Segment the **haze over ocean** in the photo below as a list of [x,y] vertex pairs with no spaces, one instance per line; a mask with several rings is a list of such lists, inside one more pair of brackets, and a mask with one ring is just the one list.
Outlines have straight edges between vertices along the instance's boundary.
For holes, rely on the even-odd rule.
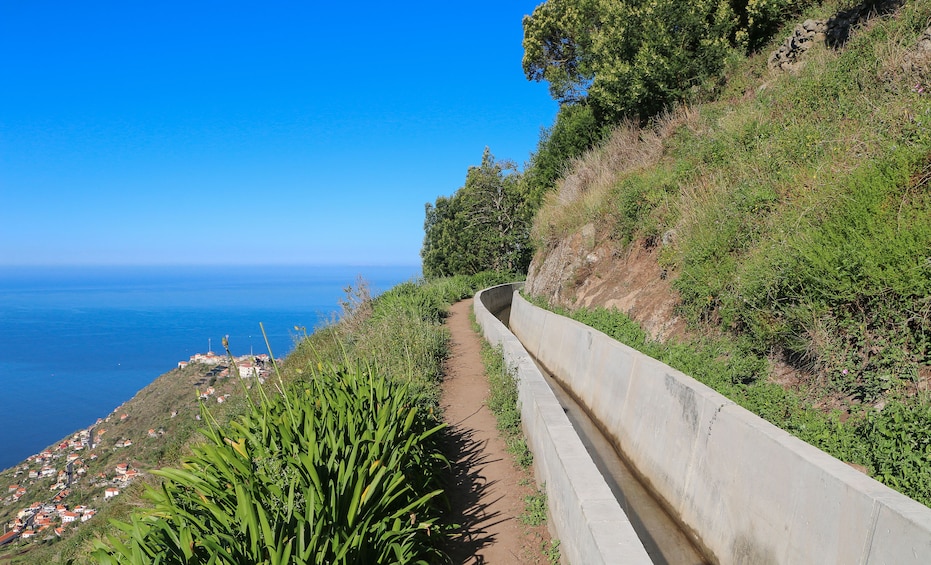
[[419,276],[419,266],[363,267],[334,266],[308,267],[284,266],[186,267],[0,267],[0,391],[3,409],[0,413],[0,468],[5,469],[108,414],[156,378],[197,352],[207,352],[209,339],[214,351],[222,352],[221,337],[228,335],[233,355],[268,353],[258,323],[263,323],[275,357],[284,357],[293,347],[296,325],[311,331],[336,315],[345,288],[362,276],[376,293]]

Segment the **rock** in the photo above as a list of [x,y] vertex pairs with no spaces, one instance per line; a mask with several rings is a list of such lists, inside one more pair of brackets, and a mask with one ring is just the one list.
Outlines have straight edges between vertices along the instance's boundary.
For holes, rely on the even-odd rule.
[[809,19],[804,22],[795,26],[793,32],[785,42],[771,54],[768,63],[769,69],[796,70],[800,67],[800,58],[816,43],[825,41],[825,32],[827,28],[827,21]]

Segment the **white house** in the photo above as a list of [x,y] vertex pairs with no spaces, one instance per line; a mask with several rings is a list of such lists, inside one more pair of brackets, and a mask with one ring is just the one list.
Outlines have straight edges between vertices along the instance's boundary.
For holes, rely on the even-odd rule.
[[239,372],[239,376],[242,378],[253,378],[258,376],[258,370],[255,365],[251,360],[248,360],[237,363],[237,368]]

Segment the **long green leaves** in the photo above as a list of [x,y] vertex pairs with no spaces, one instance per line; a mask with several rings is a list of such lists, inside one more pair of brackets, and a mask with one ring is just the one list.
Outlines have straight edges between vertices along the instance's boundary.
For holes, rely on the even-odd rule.
[[135,513],[130,523],[117,524],[125,535],[99,544],[95,556],[103,563],[260,563],[272,565],[287,563],[410,563],[438,557],[430,536],[438,528],[432,502],[442,491],[437,488],[438,473],[446,463],[437,447],[437,432],[443,427],[431,413],[421,410],[406,384],[382,377],[371,370],[330,368],[277,396],[265,398],[246,415],[224,427],[214,426],[204,432],[209,441],[197,447],[181,469],[166,469],[155,472],[164,480],[161,488],[147,493],[155,508]]
[[351,292],[364,297],[342,321],[306,337],[288,357],[274,386],[285,392],[271,395],[262,389],[247,404],[247,414],[227,424],[204,412],[206,442],[199,445],[179,469],[159,471],[164,484],[148,494],[154,508],[137,512],[128,523],[118,523],[121,535],[97,543],[95,557],[103,563],[401,563],[445,561],[433,545],[439,545],[450,526],[437,524],[441,477],[448,465],[438,449],[440,424],[435,407],[441,364],[446,355],[448,335],[441,324],[448,304],[496,283],[514,279],[512,275],[483,273],[473,276],[402,284],[372,300],[366,289]]

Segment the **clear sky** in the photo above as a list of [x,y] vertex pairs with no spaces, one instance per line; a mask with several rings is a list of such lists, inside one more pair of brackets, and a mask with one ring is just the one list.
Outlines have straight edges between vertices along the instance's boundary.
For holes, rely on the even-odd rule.
[[521,70],[522,17],[542,1],[485,0],[466,2],[181,1],[0,1],[0,265],[281,263],[288,264],[418,264],[425,204],[462,186],[468,166],[479,164],[485,145],[498,158],[524,163],[538,142],[540,128],[551,125],[557,109],[544,84],[527,82]]

